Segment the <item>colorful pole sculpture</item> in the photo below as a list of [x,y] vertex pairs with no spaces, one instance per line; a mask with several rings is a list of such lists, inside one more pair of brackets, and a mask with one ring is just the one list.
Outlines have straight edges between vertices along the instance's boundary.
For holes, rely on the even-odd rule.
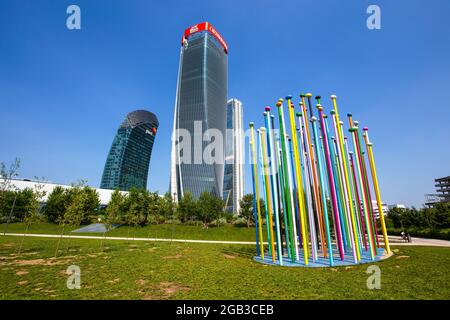
[[262,226],[261,211],[259,199],[258,177],[257,168],[257,161],[255,141],[254,126],[254,122],[249,123],[251,136],[250,144],[252,152],[253,163],[252,168],[253,166],[252,176],[253,174],[254,194],[254,203],[256,202],[256,206],[254,205],[254,211],[256,207],[257,217],[257,226],[259,238],[258,240],[260,248],[259,250],[261,258],[264,260],[264,248],[262,232]]
[[[354,170],[353,166],[352,159],[353,152],[350,152],[348,148],[347,137],[344,137],[344,144],[346,151],[346,155],[349,165],[349,173],[350,187],[352,195],[353,200],[351,204],[355,213],[355,218],[357,227],[358,241],[359,247],[361,253],[362,247],[361,237],[365,234],[362,229],[363,225],[363,221],[360,204],[358,191],[354,174]],[[367,251],[367,245],[366,248]],[[365,236],[364,239],[365,241]]]
[[314,153],[313,144],[314,137],[311,137],[308,118],[306,106],[305,101],[305,97],[308,97],[309,105],[310,116],[312,117],[312,112],[311,105],[310,101],[312,94],[309,93],[305,95],[301,94],[301,101],[299,104],[301,109],[302,119],[302,124],[298,124],[304,127],[304,133],[306,133],[306,137],[304,138],[305,144],[305,148],[306,156],[310,170],[310,182],[312,183],[312,187],[314,200],[314,206],[316,210],[316,214],[318,219],[319,231],[320,236],[322,244],[322,249],[325,258],[327,255],[327,251],[325,243],[325,230],[323,216],[323,206],[320,195],[320,187],[317,169],[316,168],[316,157]]
[[[355,197],[356,199],[355,191],[353,183],[353,177],[352,172],[350,166],[350,159],[347,138],[345,135],[344,140],[345,158],[346,158],[348,169],[349,187],[351,195],[351,200],[350,204],[352,207],[354,214],[355,223],[356,227],[356,232],[358,244],[358,246],[360,254],[361,254],[362,247],[361,236],[361,224],[359,212],[355,206]],[[340,121],[341,131],[343,131],[343,123],[344,122]]]
[[334,178],[330,152],[329,153],[330,148],[328,143],[328,139],[325,124],[325,120],[323,116],[323,110],[322,106],[318,103],[317,108],[319,112],[319,116],[321,123],[321,127],[324,147],[328,177],[329,182],[330,194],[332,202],[332,206],[335,219],[336,231],[336,240],[341,260],[344,260],[344,251],[341,231],[341,227],[338,209],[338,207],[334,182]]
[[374,245],[373,246],[375,256],[377,253],[377,248],[379,245],[377,233],[377,229],[375,217],[374,217],[372,201],[369,183],[368,180],[367,169],[365,163],[364,150],[363,152],[362,146],[359,127],[357,121],[354,121],[354,125],[356,129],[357,143],[357,148],[360,153],[360,158],[361,162],[360,163],[363,181],[363,184],[367,199],[368,209],[369,210],[370,224],[372,231]]
[[[299,259],[298,248],[298,244],[296,231],[295,224],[294,205],[291,176],[288,161],[289,157],[286,138],[284,121],[284,117],[282,105],[281,98],[277,103],[279,119],[280,132],[281,140],[282,158],[284,182],[284,191],[286,202],[286,207],[290,241],[291,245],[291,257],[292,261]],[[304,256],[305,264],[307,264],[307,255]]]
[[[301,236],[301,232],[300,217],[299,203],[297,198],[296,195],[297,191],[297,187],[295,177],[292,176],[291,173],[292,171],[292,175],[295,171],[294,163],[295,164],[293,147],[291,138],[287,135],[288,150],[289,154],[288,163],[288,167],[290,171],[290,172],[289,176],[292,182],[292,188],[294,196],[293,198],[294,200],[294,210],[296,234],[299,238]],[[303,172],[303,166],[301,169],[302,169]]]
[[[373,240],[372,229],[370,223],[370,219],[368,210],[366,193],[363,191],[361,191],[363,205],[364,215],[369,245],[371,258],[373,261],[375,255],[374,244]],[[356,150],[355,149],[355,154],[357,163],[357,173],[359,181],[361,188],[364,186],[361,169],[361,165],[360,154],[359,150]],[[352,127],[348,130],[352,135],[355,148],[357,149],[357,138],[356,127]]]
[[329,143],[331,148],[330,152],[332,159],[332,163],[334,171],[335,183],[335,188],[337,192],[336,197],[337,197],[339,213],[340,213],[341,223],[343,238],[344,250],[347,252],[351,247],[351,241],[348,235],[349,226],[347,222],[347,211],[345,205],[345,201],[343,191],[343,186],[341,180],[341,174],[339,164],[340,160],[337,154],[336,145],[336,141],[334,136],[331,136]]
[[[343,214],[346,216],[346,221],[350,220],[349,214],[348,201],[348,197],[345,190],[344,184],[344,180],[342,166],[342,160],[338,151],[337,142],[336,138],[332,137],[334,149],[336,157],[336,171],[339,189],[340,189],[340,195],[342,202],[341,202]],[[349,223],[346,227],[348,231],[348,236],[349,234],[348,241],[349,241],[348,246],[351,250],[355,264],[359,260],[356,253],[355,246],[355,239],[352,232],[352,225]]]
[[347,203],[352,224],[353,234],[354,241],[357,259],[359,262],[360,258],[360,251],[359,244],[357,240],[358,238],[356,222],[356,217],[355,213],[353,209],[353,199],[351,191],[348,165],[347,161],[346,150],[344,146],[344,137],[341,126],[341,122],[339,118],[339,114],[336,100],[337,98],[334,94],[331,97],[333,104],[335,115],[336,120],[337,136],[337,140],[339,152],[341,156],[341,165],[343,169],[343,172],[345,179],[344,183],[345,187],[344,192],[346,193]]
[[[282,98],[277,101],[279,134],[275,130],[274,115],[270,115],[270,107],[266,107],[264,113],[264,126],[257,130],[258,134],[255,141],[254,123],[250,123],[250,136],[251,156],[253,160],[252,171],[254,202],[253,212],[256,226],[256,243],[258,258],[265,262],[262,208],[259,202],[259,179],[261,174],[269,257],[272,263],[282,265],[322,266],[325,260],[330,266],[364,263],[369,255],[372,260],[379,257],[376,221],[371,199],[371,189],[358,124],[349,113],[349,118],[351,141],[344,136],[344,125],[339,116],[336,96],[331,96],[333,107],[329,128],[327,117],[320,102],[321,96],[316,96],[317,101],[318,119],[313,115],[311,104],[312,94],[300,95],[300,112],[295,112],[292,96],[286,96],[289,126],[291,138],[287,135]],[[385,242],[385,250],[389,255],[390,251],[385,225],[381,199],[372,147],[368,134],[368,129],[364,128],[363,133],[377,205],[380,212],[380,220]],[[336,260],[335,254],[339,254],[340,261]],[[309,117],[306,102],[310,106]],[[333,243],[333,229],[336,248]],[[290,261],[283,259],[287,256]],[[351,152],[349,146],[352,142]]]
[[287,215],[287,203],[285,193],[285,177],[284,168],[282,162],[282,153],[280,145],[280,138],[276,135],[276,143],[275,143],[278,167],[279,179],[279,186],[280,200],[281,198],[280,204],[282,204],[283,211],[284,231],[285,229],[286,246],[288,257],[292,259],[291,254],[291,246],[293,245],[291,239],[290,240],[289,218]]
[[252,182],[253,198],[253,217],[255,224],[255,231],[256,229],[255,236],[255,240],[257,255],[261,256],[260,244],[259,237],[259,230],[258,226],[259,224],[258,222],[257,207],[255,183],[255,177],[253,168],[253,164],[252,167],[252,171],[251,169],[252,177]]
[[374,187],[376,196],[378,209],[384,240],[386,250],[387,254],[390,254],[390,249],[389,242],[386,229],[384,217],[381,198],[380,194],[376,169],[372,148],[372,144],[369,139],[368,127],[363,128],[365,141],[369,159]]
[[272,202],[270,192],[269,169],[267,158],[266,129],[263,127],[260,128],[261,139],[262,145],[261,143],[263,159],[263,166],[264,170],[263,175],[265,182],[266,206],[268,214],[268,220],[266,223],[269,229],[269,238],[272,260],[274,263],[276,258],[275,253],[274,241],[273,226],[273,221]]
[[[324,256],[326,259],[327,252],[327,248],[325,244],[325,234],[323,216],[323,212],[320,194],[320,188],[317,175],[316,164],[313,146],[309,129],[308,118],[306,108],[303,102],[300,102],[299,105],[302,111],[297,113],[298,123],[299,121],[299,127],[302,133],[303,139],[302,143],[304,156],[307,169],[308,180],[307,185],[312,197],[310,205],[313,212],[317,218],[317,222],[319,231],[320,241]],[[304,102],[304,96],[302,100]]]
[[[299,126],[300,144],[299,150],[302,156],[300,158],[303,164],[304,170],[303,169],[305,186],[306,205],[308,213],[309,221],[311,248],[311,255],[314,263],[317,259],[317,238],[313,208],[313,201],[311,193],[310,172],[311,171],[307,159],[307,152],[305,146],[303,127],[301,123],[301,113],[297,113],[300,122]],[[295,107],[292,105],[292,109]]]
[[347,237],[348,224],[346,222],[346,216],[342,206],[341,189],[339,183],[338,173],[336,161],[336,157],[335,152],[333,146],[332,138],[329,131],[328,122],[328,117],[323,113],[323,120],[324,120],[327,144],[327,148],[323,147],[328,150],[330,156],[331,168],[333,175],[333,189],[334,193],[336,201],[338,214],[337,216],[340,221],[340,230],[342,237],[342,242],[345,253],[348,249],[349,241]]
[[280,206],[278,202],[278,194],[276,176],[277,172],[276,165],[276,154],[274,153],[273,146],[274,146],[273,135],[270,118],[270,107],[266,107],[264,115],[267,137],[267,145],[268,157],[270,162],[271,190],[272,202],[274,207],[275,221],[277,252],[280,265],[283,265],[282,246],[280,227],[279,214]]
[[[317,157],[318,165],[319,180],[321,185],[324,186],[325,184],[325,172],[322,171],[322,160],[320,148],[317,142],[319,141],[316,122],[317,121],[316,117],[312,116],[311,119],[312,126],[314,138],[316,142],[315,145]],[[334,266],[333,255],[332,244],[331,240],[329,223],[328,216],[327,202],[325,192],[324,190],[321,194],[322,198],[322,202],[326,205],[323,206],[324,214],[325,229],[327,238],[328,249],[329,255],[328,254],[330,266]]]
[[[354,181],[353,183],[356,196],[356,201],[355,206],[357,206],[360,218],[360,221],[362,237],[366,251],[368,250],[368,247],[366,237],[366,229],[364,219],[364,213],[362,207],[361,209],[362,204],[364,206],[362,197],[362,193],[363,191],[359,189],[358,184],[357,168],[358,164],[356,163],[355,162],[354,158],[354,154],[353,152],[349,152],[349,159],[351,166],[353,179]],[[351,124],[352,126],[352,114],[347,114]]]
[[305,265],[309,264],[308,263],[308,232],[306,226],[306,214],[304,194],[303,187],[303,182],[299,156],[298,151],[299,150],[298,145],[297,132],[295,119],[294,114],[294,107],[291,103],[292,95],[286,96],[289,113],[290,122],[291,126],[291,131],[294,150],[295,171],[295,175],[297,188],[297,195],[299,206],[300,220],[301,230],[301,234],[303,245],[303,249]]
[[[323,186],[319,182],[318,174],[318,170],[316,170],[317,180],[317,191],[319,199],[318,201],[322,216],[324,215],[324,206],[326,206],[326,203],[322,203],[321,200],[321,192],[325,192],[326,191],[322,189],[327,187]],[[316,141],[314,137],[309,141],[311,148],[311,161],[316,164],[317,163],[315,157],[319,156],[314,154],[312,146],[316,144],[320,144],[321,142],[320,140]],[[313,108],[311,100],[312,96],[312,93],[308,93],[304,96],[307,98],[310,117],[311,119],[313,116]],[[304,99],[302,99],[302,104],[303,114],[307,113],[306,112],[306,105]],[[316,98],[319,102],[318,103],[320,104],[320,96],[316,96]],[[305,119],[306,124],[308,124],[308,122],[306,118]],[[308,133],[309,132],[309,128],[307,128]]]
[[272,250],[272,234],[270,229],[269,218],[269,203],[267,198],[267,194],[266,190],[267,190],[265,177],[264,172],[265,171],[263,157],[263,145],[262,138],[263,134],[261,131],[261,129],[257,129],[259,145],[258,152],[259,150],[259,157],[260,161],[259,162],[263,188],[263,192],[264,202],[266,205],[264,206],[265,212],[266,229],[267,231],[268,247],[269,255],[273,255],[274,254]]

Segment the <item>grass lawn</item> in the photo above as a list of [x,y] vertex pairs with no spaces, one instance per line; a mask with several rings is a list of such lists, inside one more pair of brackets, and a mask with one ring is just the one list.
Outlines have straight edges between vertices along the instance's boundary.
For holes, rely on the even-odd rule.
[[[106,241],[106,250],[101,253],[99,240],[72,239],[68,250],[69,239],[63,240],[61,256],[53,259],[57,239],[35,238],[25,238],[21,256],[15,254],[22,237],[0,236],[0,299],[450,299],[450,248],[424,247],[392,247],[396,252],[394,256],[377,264],[381,269],[381,290],[367,290],[366,281],[368,276],[365,272],[369,264],[352,267],[314,269],[265,266],[251,260],[255,249],[253,245],[230,245],[146,242]],[[78,265],[81,270],[81,290],[67,290],[65,269],[71,265]]]
[[[230,225],[226,225],[218,227],[211,227],[205,230],[200,226],[181,225],[173,224],[160,224],[134,228],[126,226],[121,226],[112,230],[106,234],[109,236],[128,237],[138,237],[161,238],[210,240],[255,241],[255,231],[254,227],[249,228],[243,227],[237,227]],[[62,228],[55,224],[44,222],[32,223],[28,233],[47,234],[60,234]],[[7,233],[23,233],[26,227],[24,223],[13,223],[8,225],[7,229]],[[66,234],[102,236],[102,233],[74,233],[66,232]],[[0,224],[0,233],[4,232],[6,224]]]

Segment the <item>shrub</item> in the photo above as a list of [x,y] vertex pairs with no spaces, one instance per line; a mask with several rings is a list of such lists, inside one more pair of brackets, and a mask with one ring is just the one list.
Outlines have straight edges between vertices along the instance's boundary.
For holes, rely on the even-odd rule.
[[234,226],[239,227],[247,227],[248,220],[247,219],[243,217],[241,217],[237,218],[234,222]]
[[217,227],[223,226],[227,224],[227,219],[225,217],[221,217],[221,218],[216,219],[211,222],[210,225],[210,226]]
[[1,221],[4,222],[10,221],[11,222],[19,221],[23,221],[28,215],[33,214],[38,210],[39,206],[39,202],[38,195],[31,189],[27,188],[19,191],[0,191],[1,193],[0,211]]
[[168,224],[183,224],[181,223],[183,222],[178,219],[175,218],[171,219],[166,219],[165,223]]
[[401,209],[395,208],[390,210],[386,219],[386,225],[392,228],[413,229],[413,228],[420,229],[431,229],[436,230],[450,228],[450,203],[440,203],[431,208],[423,208],[419,210],[414,208],[408,209]]

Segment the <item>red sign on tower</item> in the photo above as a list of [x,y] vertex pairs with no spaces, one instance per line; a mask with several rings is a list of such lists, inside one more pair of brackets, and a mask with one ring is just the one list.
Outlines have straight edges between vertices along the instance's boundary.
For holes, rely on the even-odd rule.
[[211,24],[207,22],[204,22],[190,27],[185,30],[182,40],[182,44],[184,44],[185,39],[186,39],[191,35],[195,33],[203,31],[207,31],[213,35],[223,47],[226,53],[228,53],[228,47],[222,36],[220,34]]

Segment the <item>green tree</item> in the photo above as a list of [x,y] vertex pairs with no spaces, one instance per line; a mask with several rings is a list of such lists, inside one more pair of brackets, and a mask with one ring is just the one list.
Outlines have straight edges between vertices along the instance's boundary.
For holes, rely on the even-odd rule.
[[179,201],[176,212],[177,216],[180,221],[184,223],[190,219],[195,219],[199,218],[199,209],[197,204],[197,200],[193,197],[192,193],[188,191],[186,191],[183,196]]
[[54,223],[58,223],[63,217],[66,211],[66,209],[70,204],[71,199],[69,193],[71,192],[60,186],[56,186],[49,195],[46,203],[43,209],[43,213],[46,217],[48,221]]
[[[0,166],[0,221],[6,221],[6,223],[3,231],[5,234],[7,230],[12,217],[18,195],[19,195],[18,191],[12,183],[12,179],[16,178],[19,174],[18,172],[20,165],[20,159],[16,158],[12,164],[10,165],[8,169],[6,164],[1,161]],[[12,201],[8,200],[12,199]]]
[[17,200],[18,192],[2,190],[1,192],[0,190],[0,223],[7,222],[13,214],[12,209],[13,203],[15,207],[15,203]]
[[[123,222],[133,229],[134,235],[138,225],[145,223],[147,217],[148,201],[148,192],[145,190],[141,190],[136,188],[132,188],[129,192],[125,205],[126,210],[123,218]],[[130,228],[128,228],[127,237],[129,236]]]
[[[79,226],[84,217],[84,194],[79,186],[72,188],[70,193],[72,198],[70,203],[67,208],[63,218],[63,233],[66,226],[73,228],[75,228]],[[70,245],[70,237],[67,243],[67,252],[69,251]],[[59,248],[59,242],[58,245]]]
[[166,192],[162,198],[160,196],[159,214],[160,220],[157,222],[161,223],[168,217],[173,215],[175,211],[176,207],[171,194],[169,193],[171,192]]
[[147,198],[146,209],[147,213],[146,220],[146,224],[149,224],[158,223],[163,220],[161,209],[161,206],[165,205],[164,204],[164,199],[159,196],[158,192],[150,192],[152,193],[148,193]]
[[117,189],[112,193],[110,200],[106,209],[105,210],[106,214],[104,222],[106,230],[109,231],[114,223],[118,223],[122,222],[122,213],[125,209],[125,204],[127,200],[127,196],[123,193]]
[[83,220],[85,216],[84,203],[85,195],[80,187],[75,187],[70,190],[70,202],[67,208],[63,218],[64,224],[72,227],[76,227],[80,225]]
[[408,228],[425,229],[429,228],[433,230],[436,230],[450,227],[450,203],[437,203],[431,208],[423,208],[419,210],[415,208],[407,209],[402,209],[394,208],[390,210],[387,216],[388,224],[392,224],[394,228],[410,229]]
[[98,211],[100,203],[98,192],[94,189],[88,186],[84,186],[81,191],[82,196],[81,199],[83,204],[82,206],[83,214],[81,219],[80,224],[88,223],[94,220],[98,215]]
[[[254,218],[254,198],[253,194],[247,194],[245,195],[244,195],[240,202],[241,209],[239,213],[240,217],[245,218],[247,222],[247,226],[249,227],[251,225],[255,223]],[[265,212],[265,205],[264,200],[260,197],[259,202],[261,213]]]
[[24,217],[23,220],[26,224],[26,228],[19,247],[18,252],[20,255],[23,243],[23,242],[33,221],[38,217],[41,205],[41,201],[42,201],[46,193],[43,189],[44,185],[40,183],[36,183],[34,189],[30,191],[25,192],[28,193],[28,198],[24,205],[23,210]]
[[9,222],[19,221],[23,221],[29,206],[29,203],[33,201],[34,194],[33,193],[33,189],[27,187],[26,189],[14,191],[4,191],[2,195],[3,202],[2,200],[1,207],[4,215],[2,220]]
[[224,201],[220,198],[213,195],[208,192],[202,192],[198,200],[198,211],[203,223],[206,228],[208,227],[210,222],[216,219],[217,220],[221,218],[224,213]]
[[240,210],[239,215],[247,221],[247,227],[250,227],[251,224],[254,223],[254,211],[253,209],[254,205],[253,200],[254,202],[254,198],[253,194],[245,194],[240,201]]
[[[62,219],[59,220],[62,227],[61,236],[56,247],[55,256],[57,256],[62,236],[63,236],[66,227],[77,228],[80,224],[88,222],[93,219],[94,216],[97,216],[98,210],[100,203],[97,191],[87,186],[83,186],[83,184],[74,185],[71,189],[67,190],[68,201],[68,205]],[[67,247],[67,252],[69,249],[70,238]]]
[[104,246],[104,242],[106,234],[111,229],[113,224],[122,222],[122,212],[124,211],[127,198],[126,194],[123,193],[117,189],[111,194],[111,198],[105,210],[105,216],[104,220],[105,232],[104,230],[101,246],[103,252]]
[[440,229],[446,228],[450,228],[450,203],[448,202],[446,203],[442,202],[444,203],[439,203],[434,206],[433,214],[431,215],[430,219],[432,222],[433,228]]
[[127,210],[126,215],[126,223],[131,226],[136,226],[145,222],[147,211],[146,213],[147,192],[143,190],[140,190],[136,188],[132,188],[129,193],[126,206]]
[[392,224],[394,228],[401,228],[403,227],[402,222],[402,215],[404,210],[407,210],[405,209],[397,208],[393,208],[389,210],[386,220],[388,220],[386,222],[387,224],[390,223]]

